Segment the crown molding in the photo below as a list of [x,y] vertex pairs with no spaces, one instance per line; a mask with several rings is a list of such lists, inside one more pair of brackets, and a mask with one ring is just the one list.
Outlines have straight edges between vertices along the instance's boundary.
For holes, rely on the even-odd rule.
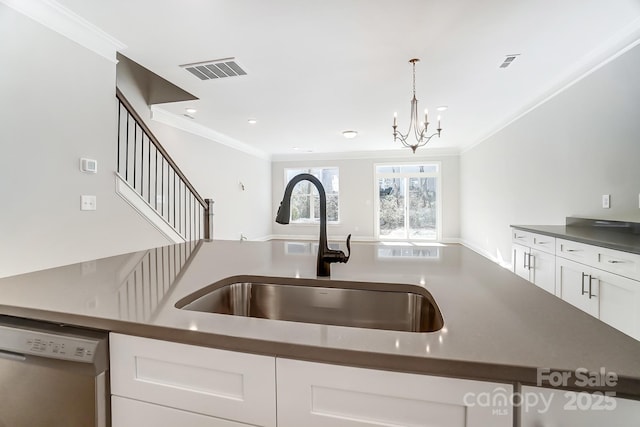
[[407,149],[367,151],[338,152],[322,153],[304,153],[276,154],[272,155],[272,161],[297,161],[326,160],[330,161],[335,160],[362,160],[366,159],[381,160],[394,160],[401,159],[407,161],[417,161],[442,158],[443,157],[456,156],[460,156],[460,149],[455,148],[422,148],[417,154],[413,154]]
[[622,28],[618,32],[595,48],[580,61],[573,66],[571,70],[551,84],[547,90],[543,91],[541,96],[526,104],[517,112],[484,136],[469,144],[461,147],[461,154],[464,154],[492,137],[519,119],[562,93],[591,74],[640,44],[640,18],[636,18],[633,22]]
[[219,132],[215,131],[192,120],[167,111],[155,105],[151,107],[151,117],[154,121],[168,125],[181,130],[204,138],[256,157],[268,160],[271,159],[269,155],[263,151]]
[[0,0],[0,2],[46,27],[71,40],[101,56],[112,62],[117,63],[116,55],[117,51],[125,49],[126,45],[122,43],[75,13],[53,0]]

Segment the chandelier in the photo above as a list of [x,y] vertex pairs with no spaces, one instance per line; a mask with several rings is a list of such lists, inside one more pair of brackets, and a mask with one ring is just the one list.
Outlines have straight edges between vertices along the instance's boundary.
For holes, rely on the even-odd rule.
[[[415,84],[415,64],[420,61],[420,59],[414,58],[408,62],[412,64],[413,70],[413,97],[411,101],[411,114],[409,127],[405,135],[397,130],[397,113],[394,113],[393,126],[393,130],[394,142],[400,140],[405,147],[411,148],[414,154],[415,154],[417,148],[425,145],[436,135],[440,136],[441,131],[440,116],[438,116],[438,127],[434,133],[428,136],[428,127],[430,123],[428,121],[428,110],[424,109],[424,122],[418,122],[418,100],[416,99]],[[412,144],[408,140],[413,132],[416,142]]]

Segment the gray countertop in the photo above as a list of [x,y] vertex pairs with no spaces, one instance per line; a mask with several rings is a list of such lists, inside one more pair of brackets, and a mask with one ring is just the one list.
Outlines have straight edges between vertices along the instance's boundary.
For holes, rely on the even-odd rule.
[[616,391],[621,395],[640,396],[640,343],[542,290],[472,251],[459,245],[422,246],[416,245],[353,244],[350,263],[332,265],[332,279],[422,285],[432,294],[444,317],[445,328],[435,333],[414,333],[320,325],[241,317],[181,310],[174,308],[176,301],[203,287],[230,276],[239,275],[315,278],[315,258],[311,243],[277,241],[261,242],[202,241],[166,247],[0,279],[0,313],[205,346],[255,353],[391,370],[530,384],[536,384],[538,367],[574,372],[577,368],[616,373],[620,378]]
[[547,235],[555,237],[603,247],[637,254],[640,254],[640,235],[626,232],[617,231],[614,229],[580,226],[562,225],[512,225],[513,228]]

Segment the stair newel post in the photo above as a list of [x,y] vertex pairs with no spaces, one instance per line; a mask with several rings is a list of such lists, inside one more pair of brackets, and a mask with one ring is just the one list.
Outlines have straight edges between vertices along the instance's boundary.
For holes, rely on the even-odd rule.
[[215,203],[213,199],[205,199],[207,206],[205,211],[204,226],[205,224],[204,233],[204,239],[209,241],[213,240],[213,218],[214,214],[213,209],[213,204]]

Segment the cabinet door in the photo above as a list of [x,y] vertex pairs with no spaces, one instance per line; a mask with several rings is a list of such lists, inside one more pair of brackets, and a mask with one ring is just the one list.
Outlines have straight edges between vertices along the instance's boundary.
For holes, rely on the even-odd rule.
[[523,402],[520,408],[521,414],[521,427],[558,426],[601,427],[607,426],[616,427],[637,427],[640,419],[640,401],[617,398],[611,398],[585,393],[579,393],[561,390],[553,390],[544,388],[524,386],[522,388]]
[[212,417],[153,404],[131,399],[114,396],[112,400],[112,427],[139,427],[143,426],[164,427],[250,427],[249,425]]
[[511,427],[513,423],[512,409],[510,403],[513,389],[511,385],[374,370],[282,359],[277,358],[278,427],[351,427],[378,426],[501,427]]
[[545,290],[555,295],[555,288],[556,272],[555,265],[556,259],[555,255],[540,251],[541,250],[531,249],[529,261],[531,266],[530,275],[530,281]]
[[599,271],[592,273],[599,283],[599,316],[600,320],[629,335],[636,339],[640,340],[640,282],[633,280],[615,274]]
[[513,272],[519,276],[527,280],[530,280],[529,259],[529,248],[519,244],[513,242],[512,247],[512,262]]
[[588,276],[596,270],[589,267],[563,258],[556,258],[556,295],[567,302],[596,317],[599,317],[599,303],[597,295],[599,294],[598,284],[598,280]]

